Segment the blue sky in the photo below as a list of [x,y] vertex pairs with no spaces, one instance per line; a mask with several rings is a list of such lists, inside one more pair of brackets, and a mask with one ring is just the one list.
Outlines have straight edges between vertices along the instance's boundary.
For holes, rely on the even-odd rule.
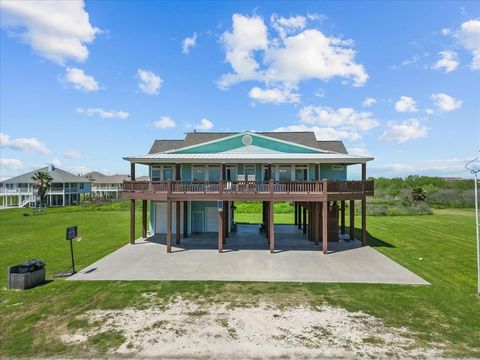
[[160,138],[182,138],[184,132],[193,130],[228,131],[314,130],[319,139],[341,139],[352,153],[373,155],[375,159],[368,167],[369,176],[404,176],[412,173],[447,176],[469,176],[463,169],[464,162],[478,153],[480,141],[480,7],[478,2],[137,2],[120,1],[36,3],[1,1],[0,63],[1,177],[6,178],[53,162],[64,169],[83,173],[93,169],[109,173],[128,172],[129,166],[121,157],[146,153],[154,140]]

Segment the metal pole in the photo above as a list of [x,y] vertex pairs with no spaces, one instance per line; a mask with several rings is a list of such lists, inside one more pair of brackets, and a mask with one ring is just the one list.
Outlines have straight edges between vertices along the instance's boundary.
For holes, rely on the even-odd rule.
[[474,187],[475,199],[475,207],[476,229],[477,251],[477,295],[480,295],[480,243],[479,224],[478,203],[478,195],[477,184],[478,180],[477,176],[477,172],[475,172],[474,177],[475,175],[475,180],[474,178],[475,183]]
[[73,243],[71,238],[70,241],[71,254],[72,262],[72,274],[75,274],[76,273],[75,268],[74,258],[73,247]]
[[478,157],[470,161],[465,164],[465,168],[471,172],[474,176],[474,184],[475,218],[476,234],[477,256],[477,295],[480,295],[480,236],[478,206],[478,173],[480,170],[474,163],[478,162],[480,158]]

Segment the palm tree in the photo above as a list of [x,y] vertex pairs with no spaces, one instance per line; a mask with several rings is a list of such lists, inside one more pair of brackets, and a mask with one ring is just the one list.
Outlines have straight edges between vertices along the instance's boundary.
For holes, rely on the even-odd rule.
[[39,171],[32,176],[32,180],[36,181],[34,186],[38,189],[38,194],[40,197],[42,206],[46,201],[46,197],[48,190],[51,186],[53,179],[50,175],[46,172]]

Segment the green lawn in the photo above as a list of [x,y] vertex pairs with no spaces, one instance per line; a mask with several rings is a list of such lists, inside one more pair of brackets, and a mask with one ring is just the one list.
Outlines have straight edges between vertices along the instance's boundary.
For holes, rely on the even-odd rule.
[[[211,282],[74,282],[56,279],[42,286],[26,291],[0,291],[0,356],[55,356],[64,357],[81,356],[98,357],[110,346],[114,346],[122,340],[121,334],[113,333],[103,337],[93,336],[86,345],[64,345],[58,337],[68,330],[88,326],[74,317],[91,309],[114,309],[146,306],[142,293],[155,292],[160,300],[180,294],[185,297],[212,299],[241,303],[241,299],[255,299],[264,298],[289,304],[304,302],[315,304],[328,303],[354,311],[361,310],[382,319],[386,325],[408,327],[419,344],[436,343],[447,345],[447,355],[480,357],[480,300],[476,295],[475,230],[472,210],[437,210],[434,215],[414,216],[368,217],[369,243],[378,250],[429,281],[433,286],[416,286],[344,284],[237,283]],[[128,242],[128,211],[121,207],[105,207],[100,211],[82,207],[49,210],[46,215],[24,216],[29,210],[0,210],[0,280],[5,284],[6,267],[35,256],[47,262],[49,276],[68,267],[69,255],[68,243],[64,239],[66,226],[77,224],[83,240],[75,243],[76,257],[79,268],[85,266]],[[278,222],[291,222],[291,214],[275,214]],[[258,214],[236,214],[244,221],[253,221]]]

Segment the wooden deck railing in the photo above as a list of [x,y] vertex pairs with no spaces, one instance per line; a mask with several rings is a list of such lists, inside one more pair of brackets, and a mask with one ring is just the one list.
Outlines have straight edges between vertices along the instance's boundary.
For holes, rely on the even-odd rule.
[[174,194],[186,194],[190,193],[195,194],[241,194],[245,193],[254,194],[288,194],[292,193],[299,194],[360,194],[373,195],[374,184],[373,181],[329,181],[325,180],[319,181],[231,181],[224,180],[216,181],[193,181],[170,180],[166,181],[124,181],[123,188],[124,192],[144,192]]

